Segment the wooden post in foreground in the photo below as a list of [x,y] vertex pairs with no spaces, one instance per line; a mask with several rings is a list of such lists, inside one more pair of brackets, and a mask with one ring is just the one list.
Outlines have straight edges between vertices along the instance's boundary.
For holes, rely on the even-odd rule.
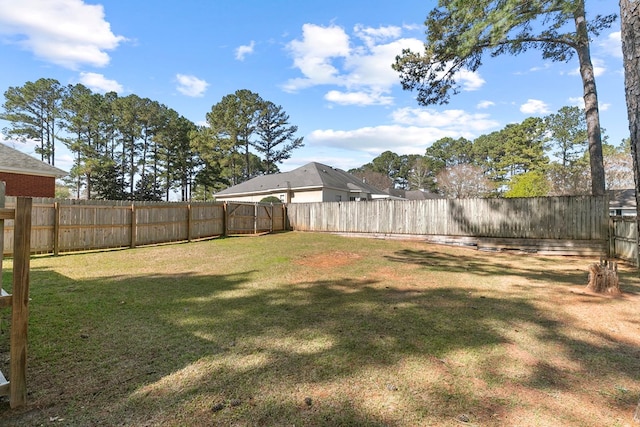
[[30,252],[31,224],[32,199],[19,197],[16,202],[14,237],[12,308],[12,320],[10,338],[10,405],[12,409],[26,404],[27,391],[26,380],[27,339],[29,288]]
[[[0,216],[0,292],[2,289],[2,267],[4,248],[4,219]],[[0,209],[5,208],[5,193],[6,185],[4,181],[0,181]]]

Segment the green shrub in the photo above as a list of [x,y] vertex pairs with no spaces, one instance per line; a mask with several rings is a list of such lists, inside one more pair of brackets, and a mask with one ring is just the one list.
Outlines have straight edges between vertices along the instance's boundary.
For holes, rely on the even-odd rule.
[[282,202],[278,197],[274,196],[268,196],[260,200],[260,203],[282,203]]

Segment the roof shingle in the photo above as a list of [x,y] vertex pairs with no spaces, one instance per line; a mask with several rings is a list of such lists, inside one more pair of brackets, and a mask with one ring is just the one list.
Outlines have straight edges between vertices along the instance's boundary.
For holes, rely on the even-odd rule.
[[363,182],[354,176],[342,170],[316,162],[312,162],[288,172],[259,176],[234,186],[228,188],[217,193],[217,195],[233,195],[259,193],[282,189],[289,189],[293,190],[307,188],[329,188],[353,191],[359,191],[374,194],[384,194],[381,190],[375,188]]
[[28,155],[10,147],[0,143],[0,172],[1,172],[36,175],[39,176],[45,176],[62,177],[68,175],[68,173],[60,169],[45,163]]

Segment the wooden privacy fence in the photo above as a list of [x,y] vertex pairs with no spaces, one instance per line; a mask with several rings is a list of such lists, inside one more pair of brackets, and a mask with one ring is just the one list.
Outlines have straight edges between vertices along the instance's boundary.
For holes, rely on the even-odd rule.
[[[173,203],[71,200],[34,198],[32,220],[31,253],[54,253],[139,246],[144,245],[194,240],[227,235],[254,234],[285,230],[285,205],[278,204],[221,202]],[[12,238],[13,222],[8,220],[5,226],[3,252],[8,255],[12,255]],[[7,207],[15,205],[15,198],[7,196]]]
[[531,252],[563,254],[602,255],[608,252],[608,198],[604,196],[599,197],[582,196],[574,197],[517,198],[513,199],[443,199],[412,201],[378,201],[290,204],[287,213],[291,229],[303,231],[316,231],[351,234],[360,234],[376,237],[418,237],[433,242],[470,245],[485,250],[517,249]]
[[637,266],[640,266],[639,253],[639,243],[637,229],[637,221],[635,217],[612,217],[610,220],[610,246],[609,251],[612,257],[625,260],[630,262]]
[[0,253],[0,309],[11,308],[11,313],[9,357],[9,380],[0,371],[0,396],[9,396],[11,408],[19,407],[26,404],[27,392],[26,372],[27,354],[27,339],[29,290],[30,250],[30,236],[32,200],[28,198],[18,198],[15,209],[5,208],[5,184],[0,181],[0,243],[2,243],[4,232],[4,223],[10,221],[14,222],[13,233],[13,269],[11,294],[5,291],[2,282],[2,257]]

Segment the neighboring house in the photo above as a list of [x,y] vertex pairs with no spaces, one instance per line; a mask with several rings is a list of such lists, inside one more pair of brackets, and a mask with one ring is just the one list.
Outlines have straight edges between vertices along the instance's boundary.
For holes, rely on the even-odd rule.
[[609,190],[609,212],[611,216],[636,216],[637,213],[636,208],[635,189],[625,189],[623,190]]
[[237,201],[258,202],[267,196],[275,196],[284,203],[330,202],[372,200],[374,195],[385,195],[382,191],[370,186],[354,176],[344,171],[319,163],[313,162],[288,172],[259,176],[216,193],[215,198],[219,201]]
[[0,143],[0,181],[6,182],[6,196],[13,196],[38,197],[55,197],[55,180],[69,174],[62,170],[47,164],[26,154]]
[[407,200],[419,200],[438,199],[445,198],[438,194],[422,190],[408,190],[389,188],[383,191],[386,193],[388,198]]

